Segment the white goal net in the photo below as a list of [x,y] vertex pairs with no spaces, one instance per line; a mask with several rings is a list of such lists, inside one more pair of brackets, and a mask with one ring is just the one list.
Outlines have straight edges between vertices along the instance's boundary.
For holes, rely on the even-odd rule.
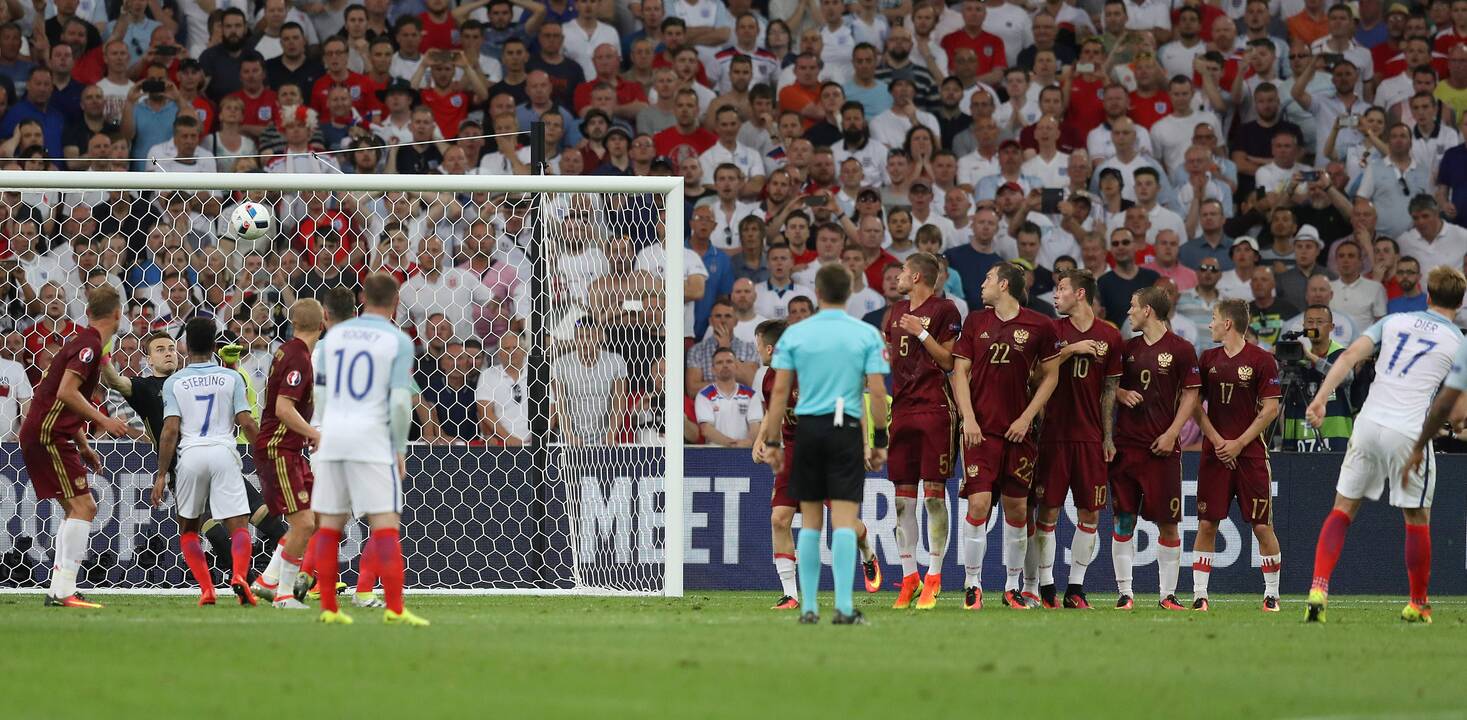
[[[15,440],[29,398],[56,352],[84,322],[87,289],[112,284],[124,296],[124,318],[109,359],[125,378],[154,375],[142,338],[155,331],[177,334],[190,317],[211,317],[235,348],[258,414],[274,352],[291,334],[287,312],[293,301],[345,287],[355,293],[368,272],[391,271],[403,283],[398,323],[416,342],[418,395],[404,487],[403,540],[409,589],[419,591],[682,594],[683,513],[681,412],[683,330],[682,253],[665,253],[665,242],[683,245],[681,178],[623,178],[143,173],[0,172],[0,301],[0,587],[35,588],[47,582],[59,513],[56,504],[36,500]],[[189,587],[170,507],[148,507],[156,454],[144,419],[122,393],[100,386],[92,401],[134,426],[130,438],[91,434],[104,468],[90,478],[99,508],[81,587],[159,591]],[[273,210],[276,231],[256,241],[236,240],[228,222],[233,206],[249,199]],[[255,513],[256,568],[262,568],[283,525],[262,508]],[[354,525],[341,548],[343,580],[352,583],[366,526]],[[248,447],[241,446],[247,480],[258,488]],[[204,543],[216,568],[229,563],[227,545],[218,553]]]

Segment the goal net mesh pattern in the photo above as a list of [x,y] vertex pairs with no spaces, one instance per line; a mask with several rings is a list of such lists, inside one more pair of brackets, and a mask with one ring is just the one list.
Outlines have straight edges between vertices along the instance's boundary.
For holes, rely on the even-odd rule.
[[[315,183],[288,190],[42,189],[0,193],[1,264],[0,368],[0,587],[38,587],[48,582],[60,512],[55,503],[37,503],[15,440],[28,400],[62,344],[85,323],[86,291],[110,283],[124,296],[124,318],[109,359],[123,377],[152,375],[142,338],[159,329],[177,337],[188,318],[211,317],[240,354],[236,366],[248,379],[257,416],[276,349],[292,335],[287,311],[293,302],[342,286],[357,292],[368,272],[389,271],[403,283],[397,324],[415,340],[419,388],[404,487],[403,542],[410,589],[659,593],[664,590],[664,341],[664,194],[611,191],[592,193],[508,192],[502,180],[467,177],[457,192],[327,190]],[[81,587],[169,590],[193,585],[179,556],[171,492],[161,509],[148,507],[156,454],[148,427],[119,392],[100,386],[92,401],[133,426],[130,438],[91,434],[104,466],[89,479],[100,506]],[[262,203],[274,212],[275,230],[258,240],[237,239],[230,221],[234,206],[246,200]],[[343,580],[353,582],[367,527],[354,520],[341,547]],[[255,567],[262,570],[275,544],[268,519],[256,528]],[[205,543],[218,580],[230,550]],[[248,446],[240,446],[247,482],[259,488]]]

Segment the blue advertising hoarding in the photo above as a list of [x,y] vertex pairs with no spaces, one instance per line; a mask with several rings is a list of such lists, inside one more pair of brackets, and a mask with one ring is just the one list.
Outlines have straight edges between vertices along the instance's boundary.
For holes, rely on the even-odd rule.
[[[405,489],[404,543],[410,586],[448,588],[565,588],[577,583],[636,590],[661,573],[664,515],[660,448],[558,449],[546,472],[536,472],[536,453],[524,448],[413,447]],[[767,467],[753,463],[747,450],[692,448],[685,453],[685,588],[690,589],[778,590],[772,559],[769,508],[772,480]],[[146,506],[153,472],[151,449],[145,445],[100,443],[105,473],[91,479],[99,504],[86,580],[93,586],[182,587],[188,582],[176,554],[176,527],[167,512]],[[1283,589],[1287,594],[1307,591],[1317,530],[1330,507],[1341,455],[1286,454],[1273,457],[1275,523],[1283,550]],[[36,504],[15,444],[0,445],[0,585],[31,585],[45,581],[56,522],[54,503]],[[1352,528],[1331,588],[1334,593],[1405,593],[1401,513],[1382,504],[1367,504]],[[1438,594],[1467,594],[1467,501],[1455,478],[1467,475],[1467,456],[1441,456],[1438,468],[1442,479],[1433,516],[1433,591]],[[1261,593],[1260,561],[1253,536],[1236,512],[1220,529],[1210,588],[1216,592]],[[868,478],[862,513],[888,579],[897,579],[893,485],[878,472]],[[1155,593],[1155,526],[1140,522],[1134,588],[1143,598]],[[1196,526],[1195,501],[1196,455],[1184,458],[1184,565],[1188,563]],[[1109,517],[1104,516],[1100,555],[1087,574],[1087,589],[1104,594],[1115,590],[1109,557]],[[1064,583],[1075,513],[1068,506],[1060,522],[1055,577]],[[992,536],[984,564],[985,587],[1002,587],[1001,536]],[[954,588],[963,576],[961,546],[953,532],[943,571]],[[347,578],[366,532],[354,523],[341,549]],[[957,528],[966,503],[950,497],[950,527]],[[916,556],[926,572],[925,531]],[[1184,596],[1191,586],[1185,567],[1178,588]],[[997,511],[989,532],[999,532]]]

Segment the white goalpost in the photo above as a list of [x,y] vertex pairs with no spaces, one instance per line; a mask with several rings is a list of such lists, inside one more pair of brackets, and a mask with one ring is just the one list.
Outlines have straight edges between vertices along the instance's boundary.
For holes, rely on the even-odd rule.
[[[0,171],[0,233],[9,238],[16,272],[0,278],[7,316],[0,328],[0,363],[11,362],[25,380],[7,383],[0,366],[0,591],[34,591],[47,583],[59,514],[56,503],[37,502],[16,444],[20,407],[70,333],[84,323],[85,292],[108,283],[124,293],[124,319],[109,356],[123,377],[151,374],[140,340],[151,331],[177,332],[190,317],[209,316],[240,348],[239,370],[253,386],[257,415],[275,348],[289,337],[289,303],[343,286],[355,290],[367,272],[390,271],[404,281],[398,323],[416,340],[419,395],[404,487],[403,542],[409,591],[423,593],[489,593],[682,595],[686,538],[682,435],[685,323],[682,177],[650,177]],[[131,438],[91,435],[104,467],[89,478],[100,507],[79,585],[88,592],[192,592],[178,549],[170,496],[161,510],[147,506],[156,455],[143,421],[120,393],[100,385],[92,401],[134,426]],[[274,210],[276,234],[256,242],[236,240],[227,226],[231,208],[248,199]],[[341,551],[343,581],[353,581],[365,526],[350,528]],[[248,483],[258,485],[248,447],[240,446]],[[258,568],[273,541],[256,529]]]

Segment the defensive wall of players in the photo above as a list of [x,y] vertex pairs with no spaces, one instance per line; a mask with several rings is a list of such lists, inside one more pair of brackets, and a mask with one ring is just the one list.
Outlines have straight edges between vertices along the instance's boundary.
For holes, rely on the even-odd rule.
[[[651,541],[662,533],[664,504],[660,478],[586,475],[538,493],[523,479],[535,455],[527,448],[412,447],[409,452],[403,539],[409,588],[521,588],[540,579],[566,577],[572,553],[580,557],[584,574],[604,573],[609,584],[628,572],[627,563],[661,563],[661,551]],[[753,463],[744,449],[689,448],[684,455],[687,532],[685,567],[686,589],[773,590],[778,586],[770,571],[769,505],[773,482],[767,467]],[[174,555],[174,522],[165,511],[149,509],[146,499],[152,476],[152,452],[126,443],[97,443],[108,476],[91,479],[100,496],[88,566],[90,586],[185,587],[184,566]],[[1331,504],[1342,454],[1277,454],[1272,457],[1275,525],[1284,551],[1299,559],[1283,566],[1283,592],[1304,593],[1310,584],[1309,562],[1324,508]],[[46,576],[46,552],[56,525],[53,505],[37,506],[16,445],[5,442],[0,453],[0,586],[42,582]],[[1332,593],[1403,593],[1406,580],[1397,570],[1404,550],[1398,512],[1370,505],[1360,513],[1331,585]],[[1440,594],[1467,594],[1467,494],[1453,478],[1467,477],[1467,456],[1441,455],[1437,467],[1444,484],[1433,511],[1433,590]],[[1255,593],[1259,560],[1251,534],[1235,513],[1221,530],[1210,589],[1218,592]],[[897,577],[893,488],[882,472],[869,476],[862,512],[890,578]],[[660,448],[627,447],[611,449],[576,449],[579,467],[634,467],[660,457]],[[1141,522],[1135,582],[1138,588],[1155,587],[1154,526]],[[1196,453],[1184,455],[1184,534],[1195,532]],[[1087,577],[1087,590],[1104,593],[1115,591],[1109,562],[1098,562]],[[1001,542],[989,542],[985,587],[1001,587]],[[343,561],[356,558],[365,528],[351,527],[342,547]],[[1060,525],[1059,547],[1067,554],[1075,511],[1068,507]],[[961,577],[962,544],[949,552],[943,574]],[[1102,558],[1109,552],[1109,516],[1101,517]],[[966,511],[963,502],[951,497],[952,523]],[[1061,575],[1068,558],[1057,558]]]

